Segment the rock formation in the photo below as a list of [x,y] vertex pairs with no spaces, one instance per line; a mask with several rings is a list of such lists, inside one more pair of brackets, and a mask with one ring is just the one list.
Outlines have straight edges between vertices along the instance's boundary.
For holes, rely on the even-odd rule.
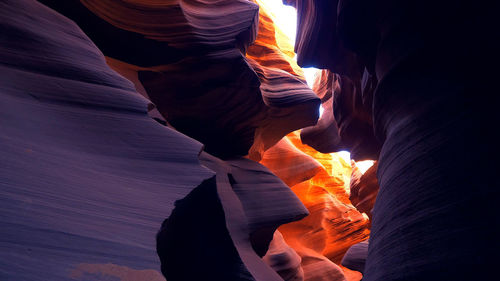
[[[46,4],[72,19],[92,38],[106,56],[118,62],[112,64],[116,71],[134,77],[136,88],[144,88],[147,95],[167,122],[179,131],[203,143],[207,152],[225,159],[248,155],[257,162],[264,151],[273,145],[289,132],[316,123],[319,101],[311,90],[305,85],[300,69],[290,57],[291,48],[276,37],[272,23],[264,11],[259,12],[257,5],[249,1],[226,0],[215,2],[169,0],[161,2],[136,0],[123,2],[92,0],[63,2],[48,0],[41,0]],[[132,39],[136,49],[126,50],[128,54],[122,55],[123,49],[122,44],[108,43],[113,40],[130,42]],[[158,60],[149,59],[159,53]],[[104,40],[98,39],[106,36],[112,36]]]
[[[297,38],[294,48],[275,24],[263,0],[0,0],[0,243],[0,280],[165,280],[241,280],[264,281],[295,280],[377,281],[414,280],[494,280],[498,220],[494,208],[498,194],[493,160],[496,156],[496,102],[490,96],[493,73],[481,64],[493,65],[497,47],[489,41],[497,24],[494,9],[477,2],[451,1],[283,0],[297,9],[298,21]],[[364,173],[332,152],[348,150],[355,161],[370,159],[378,162]],[[322,68],[313,90],[307,88],[301,66]],[[318,108],[321,103],[325,112],[318,121]]]
[[[376,137],[382,144],[379,157],[377,176],[380,188],[374,208],[369,248],[363,280],[496,280],[492,264],[494,253],[490,245],[497,240],[491,229],[499,229],[492,201],[498,194],[494,184],[477,175],[486,173],[483,168],[469,168],[468,163],[492,163],[487,151],[494,151],[493,134],[481,130],[495,125],[498,118],[491,114],[493,107],[484,103],[484,93],[491,91],[492,81],[485,70],[497,53],[488,40],[495,32],[492,27],[498,25],[491,8],[481,4],[474,5],[465,1],[440,1],[431,3],[416,1],[297,0],[284,2],[297,6],[299,23],[298,40],[295,47],[300,65],[324,68],[350,80],[354,86],[354,92],[364,91],[362,75],[374,77],[378,83],[371,99],[373,127]],[[333,106],[334,112],[338,106],[353,104],[347,101]],[[493,164],[488,164],[486,170],[490,171]],[[355,134],[360,139],[364,134]],[[473,92],[479,96],[472,98]]]
[[301,140],[319,151],[325,153],[347,150],[350,152],[351,158],[357,161],[377,159],[380,151],[380,143],[374,136],[371,106],[372,104],[373,92],[376,86],[376,79],[366,71],[361,78],[353,79],[346,75],[341,75],[334,73],[329,70],[322,70],[315,82],[313,89],[321,99],[324,112],[316,125],[306,128],[301,131]]
[[351,202],[360,212],[365,213],[371,220],[372,216],[372,209],[374,206],[379,189],[378,181],[376,175],[378,165],[376,161],[374,165],[369,168],[363,173],[356,167],[356,163],[353,164],[353,171],[351,175],[350,184],[350,194],[349,198]]
[[323,154],[301,143],[298,132],[290,134],[283,140],[266,152],[261,163],[265,165],[286,182],[309,210],[309,216],[299,221],[284,225],[279,228],[287,244],[291,246],[299,255],[303,259],[301,264],[304,272],[304,280],[360,280],[360,276],[338,266],[349,247],[368,238],[368,220],[352,206],[349,200],[349,176],[352,167],[337,155]]
[[351,246],[344,256],[341,263],[344,266],[350,269],[363,273],[365,265],[368,252],[368,245],[369,245],[368,241],[364,241]]
[[[282,280],[277,272],[262,260],[277,227],[305,216],[307,211],[299,200],[285,184],[263,166],[251,160],[237,157],[246,154],[253,143],[255,126],[261,130],[257,154],[279,140],[280,135],[315,121],[319,100],[303,83],[301,77],[264,66],[245,58],[239,48],[245,49],[255,35],[256,5],[243,1],[227,1],[230,8],[240,14],[244,24],[228,25],[222,20],[221,37],[201,39],[197,37],[201,31],[187,26],[171,37],[172,32],[138,36],[137,32],[151,31],[151,26],[112,25],[95,16],[93,12],[109,21],[113,20],[97,12],[111,2],[73,1],[42,1],[73,19],[107,54],[118,54],[106,58],[73,21],[35,1],[2,1],[0,14],[2,86],[2,143],[5,154],[0,167],[3,180],[2,197],[1,241],[6,250],[2,252],[2,278],[21,280],[107,280],[112,277],[127,280],[162,279],[158,273],[159,261],[155,253],[155,233],[166,218],[156,244],[162,262],[162,270],[170,281],[212,276],[220,280]],[[180,78],[192,92],[183,92],[187,99],[199,98],[184,104],[181,96],[176,102],[188,116],[190,108],[201,121],[210,113],[223,123],[207,123],[213,131],[220,125],[224,127],[219,140],[224,144],[224,134],[230,135],[232,147],[246,147],[238,152],[229,147],[217,154],[233,158],[226,162],[203,152],[201,143],[152,120],[147,112],[158,120],[176,124],[166,105],[153,105],[148,99],[155,101],[154,83],[169,69],[184,75]],[[179,56],[172,47],[183,53],[185,44],[214,52]],[[133,54],[142,43],[158,53],[159,66],[143,51]],[[130,49],[119,49],[116,38],[136,40]],[[174,15],[163,27],[172,28],[175,13],[184,17],[190,16],[189,12],[179,13],[179,5],[171,8]],[[136,1],[113,8],[137,11]],[[192,229],[194,220],[207,231],[198,234]],[[216,64],[215,73],[203,68],[209,62]],[[252,115],[255,106],[258,123],[245,118]],[[146,16],[151,17],[162,7],[155,6]],[[106,62],[129,79],[125,79],[109,68]],[[198,76],[191,76],[186,66],[198,71]],[[211,5],[209,13],[221,8]],[[198,271],[190,270],[193,263],[197,264]],[[163,57],[160,50],[173,52]],[[196,25],[195,18],[190,18],[188,23]],[[204,247],[207,240],[214,248]],[[236,130],[249,138],[244,140]],[[203,97],[212,95],[204,104]],[[168,93],[177,93],[174,86]],[[219,105],[207,101],[221,101]],[[164,40],[174,40],[169,45]],[[216,252],[217,259],[210,258]]]
[[164,218],[170,214],[176,200],[183,198],[204,180],[210,178],[215,173],[199,164],[198,155],[202,148],[202,144],[156,122],[147,115],[148,101],[135,91],[133,84],[110,69],[101,53],[73,22],[35,1],[17,0],[0,2],[0,120],[2,154],[0,164],[0,198],[1,202],[0,239],[3,249],[0,253],[1,267],[0,279],[7,280],[93,280],[109,280],[109,273],[94,270],[105,264],[126,268],[140,280],[154,271],[158,272],[159,264],[156,256],[154,235]]
[[[357,163],[353,162],[351,167],[353,167],[350,182],[350,194],[349,198],[352,204],[355,206],[357,210],[365,214],[369,219],[370,223],[372,219],[372,210],[374,206],[379,188],[378,182],[376,176],[377,166],[376,162],[363,173],[357,166]],[[350,269],[363,273],[368,251],[369,240],[366,240],[359,243],[352,245],[347,251],[342,259],[341,264]]]

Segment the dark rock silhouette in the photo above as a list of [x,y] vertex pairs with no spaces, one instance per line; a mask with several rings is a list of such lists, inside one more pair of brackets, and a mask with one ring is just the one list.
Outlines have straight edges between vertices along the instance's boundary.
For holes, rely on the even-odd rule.
[[[485,151],[496,151],[491,131],[486,129],[496,125],[498,118],[492,114],[494,105],[484,103],[487,93],[493,89],[488,69],[493,69],[492,57],[497,57],[490,41],[492,35],[498,33],[491,28],[498,25],[490,6],[462,1],[440,1],[431,3],[419,1],[374,1],[352,0],[346,1],[297,1],[299,25],[298,35],[308,33],[311,40],[299,39],[296,46],[300,65],[317,66],[348,77],[356,85],[361,72],[351,71],[356,63],[338,60],[337,53],[352,52],[368,73],[376,77],[378,84],[373,94],[373,125],[376,137],[382,144],[378,164],[378,180],[380,188],[374,208],[370,242],[363,280],[493,280],[497,278],[492,263],[494,251],[490,245],[495,243],[499,221],[493,209],[493,199],[498,197],[497,185],[479,175],[492,172],[494,157]],[[330,15],[331,22],[323,21]],[[351,56],[340,56],[345,59]]]
[[[255,280],[247,270],[240,258],[225,224],[224,211],[218,197],[215,177],[205,181],[182,200],[177,201],[170,217],[164,221],[161,230],[157,236],[157,249],[162,265],[162,272],[168,280],[202,280],[209,276],[215,280]],[[193,270],[193,265],[197,266]]]

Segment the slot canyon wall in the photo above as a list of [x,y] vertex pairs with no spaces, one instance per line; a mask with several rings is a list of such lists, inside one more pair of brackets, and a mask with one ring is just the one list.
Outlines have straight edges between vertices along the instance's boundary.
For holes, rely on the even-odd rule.
[[[441,1],[434,5],[412,1],[404,5],[396,1],[334,0],[283,0],[297,9],[297,39],[294,46],[275,23],[263,0],[0,0],[0,246],[0,280],[120,280],[124,281],[163,280],[304,280],[308,281],[411,280],[493,280],[498,219],[493,209],[498,193],[491,163],[494,150],[494,110],[478,102],[490,89],[480,65],[495,53],[483,48],[490,25],[483,6]],[[307,86],[301,66],[321,68],[312,90]],[[361,172],[356,163],[363,160],[378,160],[365,173]],[[351,163],[333,152],[350,151]],[[325,112],[319,117],[320,104]]]
[[[492,172],[494,165],[496,136],[485,128],[496,125],[499,117],[491,112],[496,103],[486,104],[494,87],[490,70],[497,66],[490,59],[497,56],[497,46],[491,40],[498,22],[490,5],[483,2],[475,4],[465,1],[375,1],[353,0],[326,1],[318,0],[284,1],[296,7],[298,12],[298,28],[295,48],[299,65],[323,68],[330,80],[339,80],[341,91],[333,99],[333,117],[341,139],[329,138],[327,128],[332,122],[318,123],[316,130],[302,132],[307,143],[321,150],[336,149],[346,143],[352,146],[355,158],[378,154],[377,176],[380,187],[373,209],[369,245],[359,245],[347,254],[353,258],[345,263],[354,262],[362,251],[368,251],[363,271],[363,280],[493,280],[497,278],[492,262],[497,244],[499,221],[492,207],[498,194],[498,184],[476,175]],[[367,185],[358,189],[357,195],[367,192],[365,199],[352,198],[355,205],[365,211],[364,203],[373,202]],[[382,146],[370,146],[362,143],[373,138]],[[485,163],[481,167],[467,163]]]

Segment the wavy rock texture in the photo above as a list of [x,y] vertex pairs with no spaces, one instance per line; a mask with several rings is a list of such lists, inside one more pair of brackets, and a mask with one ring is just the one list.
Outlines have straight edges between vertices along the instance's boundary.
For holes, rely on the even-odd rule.
[[[349,79],[342,87],[364,90],[364,84],[356,65],[360,65],[379,82],[373,94],[373,127],[377,138],[382,144],[378,162],[377,176],[380,187],[374,207],[370,241],[363,280],[496,280],[497,274],[493,261],[496,254],[491,245],[497,241],[499,225],[493,202],[499,196],[496,184],[478,175],[494,173],[491,152],[496,151],[497,139],[488,129],[498,123],[493,104],[486,101],[484,93],[491,92],[495,79],[482,70],[495,67],[490,58],[498,53],[489,42],[499,19],[488,5],[472,5],[464,1],[441,1],[428,5],[421,2],[344,0],[340,1],[297,1],[299,28],[296,48],[300,65],[311,65],[328,69]],[[350,96],[332,106],[350,108],[353,103]],[[357,57],[357,62],[347,62],[349,56],[336,57],[347,49]],[[474,163],[490,163],[478,167]]]
[[[252,159],[259,160],[263,152],[291,131],[316,123],[319,101],[305,84],[300,69],[291,58],[290,48],[282,40],[272,27],[272,21],[263,10],[258,14],[258,6],[252,2],[231,0],[213,2],[172,0],[168,1],[143,1],[139,0],[121,1],[72,1],[63,4],[56,1],[44,0],[45,3],[76,21],[90,36],[109,58],[123,62],[113,64],[118,72],[133,78],[138,89],[143,88],[160,113],[171,126],[203,143],[207,152],[225,159],[249,154]],[[108,42],[115,39],[130,41],[144,49],[132,49]],[[103,31],[109,31],[108,40],[101,39]],[[149,57],[157,54],[159,59],[155,61]],[[262,27],[257,34],[257,22]],[[248,49],[248,58],[244,55]]]
[[[149,102],[136,92],[133,85],[108,67],[102,54],[74,23],[35,1],[18,0],[0,2],[0,124],[2,149],[0,195],[2,217],[0,221],[1,267],[0,280],[107,280],[118,277],[122,280],[163,280],[158,270],[160,264],[155,252],[154,236],[160,224],[170,213],[176,200],[181,199],[214,173],[199,164],[198,155],[203,147],[200,143],[155,122],[147,114],[146,108]],[[117,276],[113,265],[121,271]]]
[[[376,175],[377,167],[377,161],[363,173],[361,171],[357,166],[356,162],[352,161],[351,165],[352,167],[352,172],[350,182],[350,194],[349,198],[351,202],[356,208],[360,212],[367,215],[369,219],[369,223],[371,223],[372,217],[372,210],[374,206],[379,187]],[[348,250],[342,259],[341,264],[349,269],[363,273],[368,251],[368,240],[352,245]]]
[[317,72],[312,89],[318,96],[321,100],[323,112],[316,125],[302,129],[300,135],[302,142],[312,147],[322,153],[329,153],[339,151],[346,149],[343,145],[339,131],[338,125],[335,119],[333,108],[334,93],[340,93],[339,76],[328,70],[322,70],[321,72]]
[[[209,276],[218,280],[282,280],[278,274],[269,266],[261,258],[267,251],[276,229],[281,224],[301,219],[308,213],[300,201],[284,183],[263,166],[249,159],[223,161],[203,152],[200,158],[202,163],[216,172],[216,177],[206,182],[181,201],[179,201],[170,218],[166,220],[158,236],[158,252],[162,262],[162,271],[169,280],[200,280]],[[200,225],[208,231],[202,232],[197,230]],[[198,270],[191,270],[195,264]],[[200,206],[204,213],[200,215]],[[195,225],[193,221],[200,221]]]
[[362,213],[366,213],[371,221],[372,217],[372,210],[374,206],[379,189],[379,186],[376,173],[378,165],[376,161],[373,166],[371,166],[363,175],[359,170],[354,162],[353,172],[351,176],[350,185],[350,196],[349,198],[352,204]]
[[[298,0],[296,1],[283,1],[287,4],[292,4],[297,8],[298,18],[297,37],[295,47],[298,64],[303,67],[312,66],[324,69],[315,84],[314,89],[322,100],[324,115],[315,126],[304,130],[302,136],[303,141],[324,153],[348,150],[353,160],[377,159],[381,146],[379,140],[374,136],[372,115],[373,93],[377,84],[377,80],[374,74],[374,52],[365,51],[355,52],[347,47],[359,42],[371,42],[377,38],[368,36],[347,41],[337,32],[337,28],[346,28],[345,22],[337,18],[337,13],[341,19],[352,18],[351,4],[366,1],[350,1]],[[366,17],[362,14],[357,14],[359,23],[363,23]],[[372,34],[365,30],[363,34]],[[348,22],[355,26],[356,22]]]
[[[366,239],[369,233],[367,219],[352,206],[349,199],[347,186],[351,169],[349,164],[336,155],[319,153],[310,147],[301,143],[297,132],[290,134],[275,146],[267,151],[261,163],[267,166],[280,177],[286,181],[309,210],[310,215],[299,221],[281,226],[280,231],[283,235],[287,244],[291,246],[302,258],[302,267],[304,271],[304,280],[360,280],[360,274],[340,267],[335,264],[340,262],[344,254],[350,246]],[[287,165],[277,165],[278,161]],[[307,179],[302,177],[308,175]]]
[[277,68],[296,76],[305,82],[305,78],[302,70],[298,65],[294,58],[295,56],[294,48],[290,40],[280,29],[275,26],[267,7],[265,0],[256,0],[260,8],[259,11],[259,17],[258,32],[255,41],[247,50],[247,57],[252,59],[261,65],[266,67]]
[[372,115],[372,109],[373,92],[377,84],[376,79],[366,71],[363,75],[362,80],[352,80],[348,76],[335,74],[329,70],[323,70],[316,78],[313,86],[313,90],[321,99],[324,112],[315,126],[306,128],[301,131],[301,139],[304,143],[309,145],[321,152],[326,153],[348,150],[351,154],[351,158],[357,161],[373,159],[377,159],[380,151],[380,144],[374,135]]
[[300,281],[304,280],[304,271],[301,265],[302,260],[295,250],[288,245],[279,231],[275,231],[273,238],[269,246],[269,250],[263,258],[264,261],[268,264],[285,280],[289,280]]
[[364,241],[351,246],[344,256],[341,262],[342,265],[350,269],[363,273],[365,265],[368,252],[368,245],[369,245],[368,241]]
[[272,171],[290,187],[310,179],[320,172],[324,170],[324,167],[316,160],[312,157],[306,154],[293,145],[289,138],[283,138],[274,146],[267,150],[260,162]]
[[[116,278],[123,280],[164,280],[158,271],[159,263],[154,252],[154,235],[162,220],[167,217],[157,238],[157,250],[161,260],[162,273],[170,280],[200,280],[209,276],[219,280],[281,280],[280,276],[260,258],[266,253],[277,228],[282,224],[300,219],[307,215],[307,210],[289,187],[262,165],[248,159],[221,160],[202,151],[200,143],[152,120],[147,112],[150,102],[142,96],[150,97],[148,92],[137,93],[131,83],[110,69],[101,53],[72,21],[34,1],[8,1],[1,4],[0,27],[2,31],[0,60],[2,69],[1,98],[2,130],[6,135],[0,139],[6,148],[0,171],[4,176],[2,196],[2,246],[8,250],[2,252],[2,278],[21,280],[106,280]],[[271,81],[263,91],[269,91],[267,103],[277,103]],[[275,70],[262,67],[260,76],[272,79]],[[123,68],[121,62],[109,58],[108,63]],[[294,104],[286,95],[284,101]],[[134,73],[126,72],[134,81]]]
[[[363,69],[359,63],[358,58],[354,53],[345,48],[336,31],[337,29],[336,23],[338,0],[329,1],[321,0],[296,0],[294,4],[297,10],[297,33],[295,45],[295,51],[297,54],[297,61],[299,66],[306,67],[312,66],[324,69],[329,69],[338,74],[349,75],[360,77]],[[291,1],[285,1],[286,4]]]

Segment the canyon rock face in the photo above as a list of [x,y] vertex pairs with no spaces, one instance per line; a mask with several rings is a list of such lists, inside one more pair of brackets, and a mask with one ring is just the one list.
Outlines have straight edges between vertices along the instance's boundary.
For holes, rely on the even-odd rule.
[[377,161],[371,167],[366,170],[364,174],[357,168],[355,162],[353,165],[353,171],[351,175],[350,184],[350,194],[349,198],[352,204],[362,213],[366,213],[371,221],[372,215],[372,210],[374,206],[379,189],[378,181],[376,174],[378,166]]
[[[299,133],[295,132],[289,135],[283,140],[266,152],[261,163],[268,167],[277,175],[285,181],[308,209],[309,215],[302,220],[284,225],[279,228],[287,244],[293,248],[302,259],[301,265],[304,272],[304,280],[361,280],[360,274],[339,266],[342,258],[346,252],[351,246],[368,238],[369,230],[368,231],[369,221],[349,202],[349,177],[351,170],[351,166],[336,154],[323,154],[300,142]],[[278,162],[287,165],[277,165]]]
[[[72,19],[86,32],[107,57],[112,59],[115,70],[135,81],[137,90],[143,88],[146,94],[169,124],[181,132],[203,143],[206,151],[218,157],[226,159],[248,155],[258,161],[264,151],[276,143],[288,133],[297,129],[315,124],[318,117],[319,100],[304,82],[301,70],[292,59],[291,46],[286,46],[276,33],[271,20],[263,10],[259,12],[258,5],[249,1],[238,1],[230,0],[214,2],[169,0],[161,2],[136,0],[127,2],[86,0],[64,2],[48,0],[40,1]],[[130,42],[134,47],[124,47],[117,42]]]
[[2,217],[0,221],[1,265],[0,280],[108,280],[115,277],[113,266],[122,270],[122,278],[136,276],[135,280],[144,280],[152,276],[158,280],[162,280],[156,255],[154,236],[160,224],[174,207],[174,202],[184,197],[204,180],[213,176],[213,172],[199,164],[198,155],[202,148],[202,144],[156,122],[147,115],[148,101],[135,91],[133,84],[110,69],[101,53],[73,22],[35,1],[19,0],[0,2],[0,122],[2,154],[0,164],[1,183],[0,196]]
[[[491,200],[499,195],[494,183],[476,175],[492,172],[492,158],[486,151],[496,151],[492,132],[484,129],[495,125],[499,117],[492,115],[494,105],[485,101],[485,96],[493,87],[486,67],[494,67],[490,59],[497,53],[488,42],[498,22],[489,7],[464,2],[441,1],[432,5],[415,1],[356,1],[352,0],[330,1],[319,0],[305,1],[297,0],[295,4],[298,10],[299,36],[295,48],[298,54],[299,65],[323,67],[352,81],[355,91],[364,91],[362,73],[376,78],[377,85],[372,98],[372,117],[375,136],[382,144],[378,161],[377,177],[380,187],[374,207],[370,240],[363,280],[495,280],[497,274],[493,269],[494,250],[488,245],[495,243],[499,226]],[[483,167],[471,166],[463,163],[490,163]],[[340,105],[353,103],[347,101],[333,106],[334,110]],[[355,55],[354,61],[347,61],[353,57],[345,52]],[[472,99],[472,93],[479,95]]]
[[372,106],[373,92],[377,84],[376,79],[366,71],[360,79],[354,80],[346,75],[339,75],[328,70],[322,70],[320,74],[316,78],[313,89],[321,99],[324,112],[315,126],[306,128],[301,131],[301,140],[319,151],[325,153],[335,152],[346,150],[350,152],[351,158],[357,161],[377,159],[380,151],[380,144],[374,135],[372,116]]
[[[496,51],[490,41],[494,19],[483,4],[449,0],[430,3],[417,1],[313,0],[284,0],[298,10],[297,40],[293,49],[285,35],[275,26],[264,1],[228,0],[5,0],[0,3],[0,179],[0,280],[164,280],[245,280],[268,281],[291,280],[385,281],[398,280],[495,280],[496,244],[499,226],[495,209],[498,192],[492,160],[496,158],[496,101],[489,96],[495,80],[482,64],[493,64]],[[353,160],[378,160],[364,175],[333,151],[350,150]],[[322,67],[313,91],[307,87],[300,65]],[[320,103],[325,112],[318,122]]]
[[[247,147],[240,153],[228,148],[232,160],[224,161],[202,151],[203,144],[163,125],[172,122],[162,108],[151,104],[151,83],[142,88],[140,72],[131,63],[122,61],[121,52],[138,51],[125,48],[118,51],[118,59],[104,56],[73,21],[35,1],[2,1],[0,13],[1,122],[3,154],[0,169],[2,175],[1,210],[2,274],[2,278],[18,280],[165,280],[159,272],[160,264],[154,248],[162,261],[161,270],[170,280],[199,280],[209,276],[222,280],[281,280],[282,270],[274,269],[261,258],[267,251],[276,229],[282,224],[303,218],[309,213],[290,188],[261,164],[236,156],[246,154],[253,142],[245,143],[234,130],[239,124],[228,126],[224,132],[236,138],[235,145]],[[233,99],[248,101],[248,94],[256,98],[255,104],[243,104],[247,109],[260,103],[260,116],[265,116],[263,123],[241,125],[241,130],[254,126],[261,129],[258,153],[279,140],[273,140],[299,126],[290,120],[311,124],[315,122],[319,100],[303,83],[301,77],[259,65],[243,56],[239,49],[252,40],[254,25],[255,5],[244,1],[232,1],[231,8],[242,14],[248,25],[237,25],[228,38],[226,24],[216,42],[198,42],[216,48],[229,48],[215,59],[207,54],[199,59],[219,64],[217,70],[222,79],[232,78],[214,85],[226,85],[234,89],[246,83],[251,85]],[[144,37],[130,34],[144,30],[122,31],[113,25],[105,24],[78,2],[43,1],[74,17],[75,22],[91,28],[85,31],[103,44],[101,48],[110,52],[118,50],[112,38],[128,38],[170,50],[168,46]],[[181,33],[172,35],[179,45],[171,44],[172,48],[193,44],[191,36],[199,31],[186,31],[181,29]],[[197,64],[198,70],[210,76],[199,75],[195,82],[212,91],[210,73]],[[132,57],[136,64],[144,63],[140,71],[153,72],[147,66],[150,53]],[[224,103],[234,102],[224,89],[214,93]],[[158,59],[172,68],[173,54]],[[278,131],[274,119],[291,121]],[[203,106],[198,99],[194,106],[201,108],[196,117],[202,121]],[[111,38],[90,32],[102,28]],[[116,74],[106,63],[114,67],[130,80]],[[251,112],[222,112],[233,116]],[[163,225],[156,241],[154,237],[163,220]],[[93,2],[97,8],[110,3]],[[282,90],[285,83],[297,86]],[[184,73],[184,82],[194,78]],[[243,72],[232,72],[238,66]],[[204,94],[192,92],[185,95]]]
[[368,245],[369,245],[368,241],[364,241],[350,247],[344,256],[341,263],[344,266],[350,269],[363,273],[365,265],[368,252]]

